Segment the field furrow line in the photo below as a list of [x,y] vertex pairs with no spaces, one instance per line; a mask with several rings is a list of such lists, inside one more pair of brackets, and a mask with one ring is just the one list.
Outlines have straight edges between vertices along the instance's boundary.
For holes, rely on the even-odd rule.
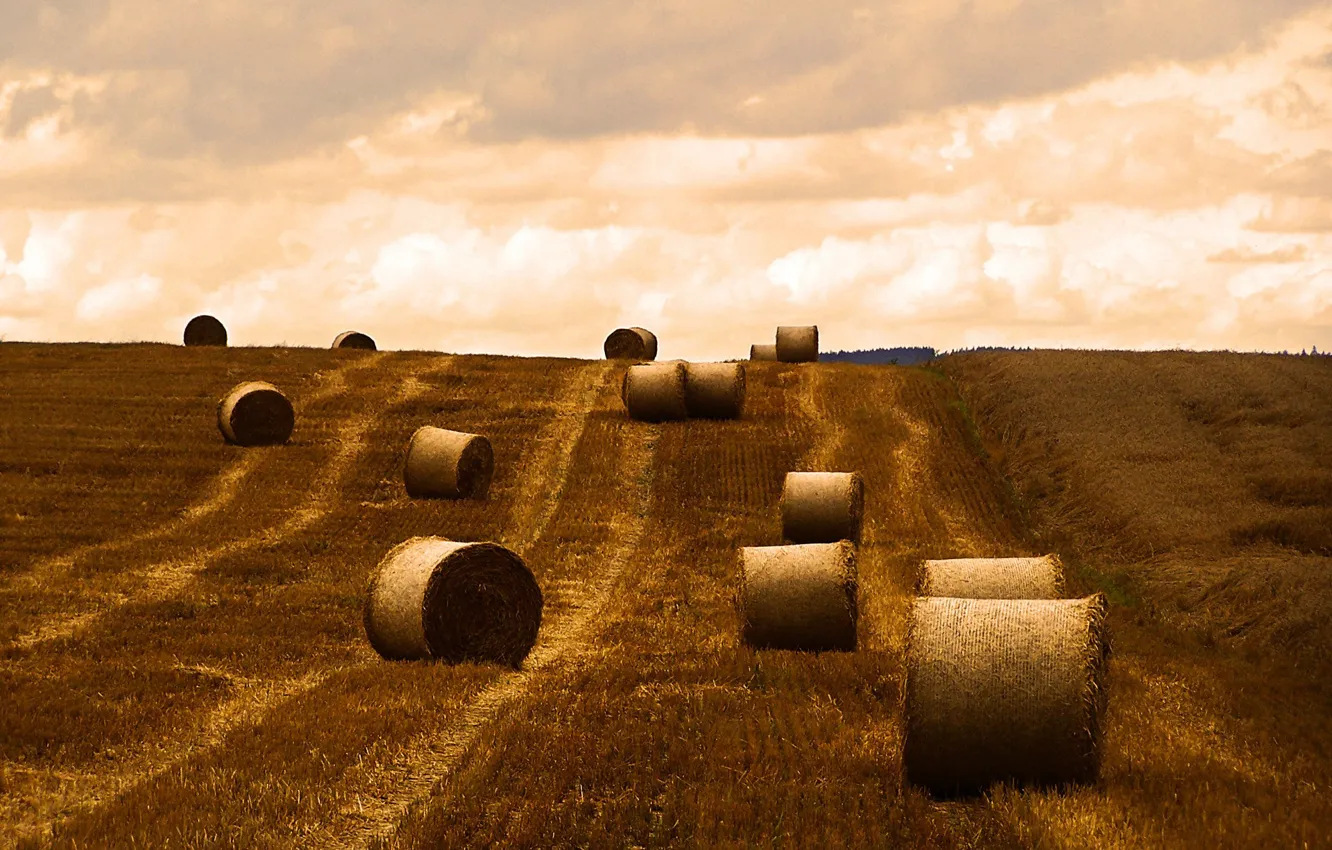
[[846,429],[832,414],[824,400],[829,395],[827,370],[815,363],[801,368],[802,372],[798,399],[800,411],[816,432],[818,436],[808,449],[803,461],[804,471],[850,471],[836,469],[836,460],[846,441]]
[[[162,539],[187,530],[204,519],[225,509],[234,501],[246,479],[260,466],[270,453],[262,450],[252,450],[223,470],[212,482],[206,495],[200,500],[184,509],[179,517],[152,528],[124,537],[116,538],[34,562],[25,574],[14,579],[15,585],[33,587],[44,584],[54,577],[69,572],[82,559],[94,554],[115,552],[136,545]],[[379,352],[339,367],[328,373],[316,391],[297,400],[294,406],[297,418],[305,408],[345,391],[348,374],[376,364],[385,355]]]

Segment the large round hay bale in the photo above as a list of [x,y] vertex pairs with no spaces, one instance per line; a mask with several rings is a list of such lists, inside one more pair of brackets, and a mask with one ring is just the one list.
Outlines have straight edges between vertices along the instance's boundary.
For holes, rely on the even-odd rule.
[[741,549],[741,584],[738,598],[743,640],[754,647],[806,650],[855,650],[858,617],[855,548],[848,541],[836,543],[754,547]]
[[924,596],[982,599],[1057,599],[1063,596],[1064,587],[1063,564],[1057,554],[1038,557],[943,559],[924,561],[918,594]]
[[218,426],[227,442],[243,446],[271,445],[284,443],[289,439],[294,427],[294,411],[291,403],[274,385],[264,382],[253,381],[238,384],[218,404]]
[[655,361],[658,346],[656,337],[651,331],[637,327],[615,329],[604,341],[604,351],[606,359],[626,359],[644,361]]
[[910,781],[944,794],[974,792],[996,781],[1047,784],[1094,781],[1099,769],[1109,643],[1105,623],[1107,604],[1102,593],[1080,600],[993,600],[922,597],[915,600],[908,625],[904,763]]
[[454,663],[470,660],[500,662],[517,668],[535,643],[541,620],[543,597],[535,578],[519,556],[499,544],[456,542],[436,537],[414,537],[398,545],[386,555],[371,578],[364,613],[364,623],[371,645],[386,659],[414,659],[435,658]]
[[355,331],[344,331],[336,336],[331,348],[354,349],[368,350],[375,351],[377,347],[373,339],[366,334]]
[[730,362],[726,363],[686,363],[686,406],[689,417],[724,419],[739,418],[742,414],[746,392],[745,372],[743,363]]
[[622,399],[631,418],[642,421],[655,422],[686,419],[688,412],[686,397],[687,367],[683,362],[642,364],[629,367],[622,384]]
[[409,442],[404,469],[404,480],[407,492],[413,498],[431,497],[450,498],[485,498],[494,472],[494,459],[492,446],[489,440],[483,436],[423,425],[416,430]]
[[185,346],[226,346],[228,341],[227,332],[221,321],[210,315],[200,315],[189,320],[184,330],[183,341]]
[[779,361],[791,363],[798,362],[817,362],[819,358],[818,326],[781,326],[777,328],[775,348],[776,356]]
[[772,344],[752,344],[750,351],[750,360],[759,361],[777,361],[776,345]]
[[789,472],[785,477],[780,503],[784,538],[795,543],[824,543],[846,540],[858,543],[860,539],[864,505],[864,481],[858,472]]

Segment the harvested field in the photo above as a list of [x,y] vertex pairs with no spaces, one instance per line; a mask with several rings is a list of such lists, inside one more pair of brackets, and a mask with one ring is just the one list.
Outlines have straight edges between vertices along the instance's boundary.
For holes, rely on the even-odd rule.
[[[1246,658],[1246,644],[1192,639],[1190,620],[1156,614],[1176,604],[1175,584],[1146,581],[1156,560],[1134,560],[1137,542],[1202,534],[1187,521],[1144,539],[1101,519],[1089,494],[1072,515],[1057,500],[1096,470],[1094,410],[1049,433],[1085,454],[1033,453],[1021,464],[998,403],[987,421],[959,357],[956,381],[934,370],[837,364],[748,363],[744,418],[648,422],[628,418],[620,392],[624,366],[609,362],[356,351],[7,344],[0,346],[0,567],[0,688],[0,844],[184,847],[689,846],[742,845],[978,847],[1319,846],[1332,819],[1332,740],[1326,687],[1304,669]],[[1105,590],[1113,639],[1099,784],[1068,790],[998,787],[981,796],[937,801],[902,777],[907,617],[923,560],[1024,555],[1045,550],[1064,555],[1069,596]],[[537,642],[521,665],[383,661],[367,642],[361,618],[368,578],[388,550],[412,536],[495,541],[522,556],[545,600]],[[817,653],[751,649],[741,642],[738,548],[782,544],[778,504],[788,470],[857,469],[866,483],[857,570],[857,651]],[[1213,467],[1174,467],[1121,452],[1105,500],[1134,485],[1166,515],[1239,467],[1238,487],[1213,496],[1259,500],[1254,514],[1229,516],[1194,554],[1192,581],[1211,578],[1211,558],[1283,568],[1325,556],[1233,535],[1230,523],[1289,521],[1312,509],[1301,474],[1315,474],[1327,428],[1315,419],[1271,433],[1270,408],[1242,420],[1196,424]],[[411,499],[403,489],[404,453],[415,429],[433,422],[490,439],[496,469],[486,499]],[[242,449],[218,439],[215,402],[239,381],[259,373],[290,395],[299,424],[286,446]],[[1025,400],[1021,419],[1052,427],[1031,399],[1060,372],[1009,365],[974,375],[991,392]],[[1290,408],[1318,410],[1327,387],[1311,373],[1284,395]],[[1172,502],[1133,469],[1155,462],[1188,487]],[[97,615],[61,637],[23,644],[17,638],[86,610]],[[1145,425],[1140,452],[1188,452],[1188,440]],[[1065,487],[1034,499],[1022,477],[1040,470]],[[1085,518],[1079,551],[1053,543],[1057,531]],[[1252,452],[1279,450],[1289,464],[1249,468]],[[998,471],[1015,468],[1015,491]]]

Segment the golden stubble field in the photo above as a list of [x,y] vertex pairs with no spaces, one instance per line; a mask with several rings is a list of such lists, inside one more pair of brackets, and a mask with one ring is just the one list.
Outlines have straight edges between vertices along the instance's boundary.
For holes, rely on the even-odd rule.
[[[1320,846],[1332,825],[1328,700],[1303,643],[1241,645],[1198,638],[1199,620],[1171,615],[1174,584],[1146,581],[1161,552],[1139,553],[1095,512],[1098,494],[1120,499],[1099,482],[1067,510],[1059,500],[1099,467],[1047,450],[1058,486],[1041,493],[1026,483],[1042,466],[1029,440],[1060,438],[1069,423],[1047,419],[1024,435],[1001,428],[1008,398],[976,391],[1051,376],[959,357],[941,370],[749,363],[749,403],[742,421],[629,422],[618,398],[622,366],[595,361],[294,349],[2,344],[0,358],[0,841],[25,846],[90,847],[782,846],[1061,847]],[[936,801],[901,781],[901,699],[905,610],[921,558],[1036,553],[1056,542],[1078,566],[1074,590],[1110,589],[1115,649],[1102,783],[1069,791],[998,788],[982,798]],[[541,636],[523,668],[382,662],[366,643],[360,617],[367,576],[389,547],[414,534],[500,541],[527,559],[547,598]],[[779,542],[778,495],[787,470],[860,469],[867,482],[866,524],[860,554],[860,650],[854,653],[753,652],[738,643],[736,548]],[[496,448],[496,476],[486,501],[409,501],[400,482],[406,439],[422,423],[487,434]],[[225,446],[215,425],[216,400],[240,379],[273,381],[296,403],[298,423],[290,445],[255,449]],[[1316,557],[1264,536],[1228,531],[1215,550],[1193,550],[1201,582],[1222,558],[1228,569]],[[1242,434],[1229,447],[1239,457],[1250,451]]]

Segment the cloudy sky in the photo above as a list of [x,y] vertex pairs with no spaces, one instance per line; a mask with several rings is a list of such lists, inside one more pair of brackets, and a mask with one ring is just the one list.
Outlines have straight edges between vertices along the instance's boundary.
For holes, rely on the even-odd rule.
[[1131,348],[1332,349],[1332,4],[1301,0],[895,0],[878,4],[741,0],[426,2],[419,0],[22,0],[0,3],[0,339],[178,342],[185,321],[203,311],[223,319],[236,345],[327,345],[340,330],[363,329],[384,347],[599,357],[602,338],[617,325],[642,324],[659,333],[662,357],[742,357],[779,324],[819,324],[824,350],[916,344],[947,348],[987,344]]

